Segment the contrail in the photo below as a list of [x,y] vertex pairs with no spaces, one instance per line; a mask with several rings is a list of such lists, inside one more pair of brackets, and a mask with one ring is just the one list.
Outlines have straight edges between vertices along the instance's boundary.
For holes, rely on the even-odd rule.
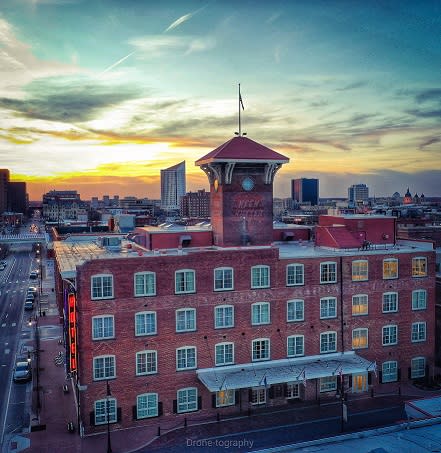
[[132,52],[122,58],[108,67],[100,73],[97,77],[99,77],[101,76],[112,69],[120,64],[136,52],[137,51],[132,51]]
[[176,20],[165,29],[164,32],[165,33],[175,28],[190,19],[201,11],[205,9],[208,5],[206,5],[191,13],[186,14],[182,16]]

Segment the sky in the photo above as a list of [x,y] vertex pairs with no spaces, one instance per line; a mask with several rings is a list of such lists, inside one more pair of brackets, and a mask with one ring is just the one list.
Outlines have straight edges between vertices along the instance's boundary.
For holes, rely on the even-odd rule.
[[274,186],[274,196],[290,197],[290,179],[302,177],[320,178],[320,197],[346,197],[350,184],[367,183],[371,196],[389,196],[398,191],[441,197],[441,1],[437,0],[357,0],[274,0],[270,1],[192,0],[0,0],[0,168],[9,168],[12,181],[26,181],[30,200],[40,200],[48,190],[77,190],[83,199],[112,195],[160,198],[160,170],[186,160],[187,190],[208,189],[207,177],[193,162],[233,137],[238,128],[238,83],[245,108],[241,113],[242,129],[249,137],[291,159],[277,174]]

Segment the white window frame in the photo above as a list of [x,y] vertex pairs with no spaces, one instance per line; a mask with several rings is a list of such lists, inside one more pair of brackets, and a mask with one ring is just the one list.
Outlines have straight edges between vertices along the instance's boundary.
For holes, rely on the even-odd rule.
[[[92,317],[92,340],[102,340],[111,339],[115,338],[115,328],[114,315],[101,315]],[[108,323],[110,319],[111,327],[105,325],[106,319]],[[111,334],[106,334],[106,330],[111,330]],[[95,325],[99,323],[101,325]]]
[[[304,356],[305,354],[305,346],[304,335],[292,335],[287,337],[287,357],[297,357]],[[294,351],[291,354],[290,351]]]
[[[223,342],[215,345],[215,366],[221,366],[234,364],[234,342]],[[231,348],[231,353],[226,350]],[[223,360],[218,360],[219,357]],[[227,359],[229,356],[229,360]]]
[[[368,334],[368,328],[357,328],[352,330],[352,348],[353,350],[360,349],[366,349],[369,347]],[[363,344],[363,339],[365,339],[365,341]]]
[[320,319],[325,319],[336,318],[337,316],[337,298],[335,297],[322,297],[324,298],[320,298]]
[[420,278],[427,277],[428,273],[427,272],[427,257],[423,257],[421,256],[419,257],[413,257],[412,260],[412,277],[416,278]]
[[176,349],[176,370],[178,371],[196,369],[197,367],[197,348],[194,346],[184,346]]
[[382,296],[382,311],[383,313],[387,313],[398,312],[398,292],[385,292]]
[[412,290],[412,310],[416,311],[417,310],[423,310],[427,309],[427,290],[423,289]]
[[[91,276],[91,300],[99,300],[114,299],[114,280],[112,274],[96,274]],[[104,283],[109,279],[110,285]],[[97,290],[100,294],[96,294]]]
[[251,268],[251,289],[267,288],[271,287],[270,286],[270,266],[266,265],[256,265]]
[[266,403],[266,389],[263,387],[255,387],[251,389],[251,404],[254,405],[261,405]]
[[[397,279],[399,275],[399,263],[397,258],[385,258],[387,259],[383,259],[383,279],[386,280],[393,279]],[[392,274],[391,272],[391,268],[389,268],[389,264],[392,264],[390,263],[395,263],[396,268],[396,272]]]
[[136,405],[136,409],[137,419],[143,419],[148,418],[155,417],[159,416],[158,393],[146,393],[137,395]]
[[270,306],[269,302],[258,302],[251,305],[251,321],[252,325],[261,325],[270,324],[271,320],[270,311]]
[[304,321],[304,300],[302,299],[293,299],[287,301],[287,322],[295,322]]
[[[196,292],[196,272],[192,269],[180,269],[175,272],[175,294],[187,294]],[[190,274],[192,277],[191,279],[189,278]]]
[[[103,355],[101,356],[93,357],[93,380],[95,381],[106,380],[116,378],[116,359],[115,355]],[[103,376],[97,378],[97,372],[102,369],[103,371]],[[114,362],[111,364],[106,362]],[[100,365],[102,361],[102,366]]]
[[288,382],[286,385],[286,398],[289,399],[296,399],[300,398],[300,388],[299,383],[295,382]]
[[[252,340],[252,360],[253,362],[270,360],[270,338],[259,338]],[[264,351],[265,355],[261,353]]]
[[[337,351],[337,332],[335,331],[326,331],[328,332],[324,332],[320,333],[320,354],[325,354],[335,352]],[[324,344],[325,342],[326,344],[326,348],[323,348]],[[332,344],[334,344],[334,348],[330,348]]]
[[368,294],[356,294],[352,296],[352,316],[364,316],[369,314],[369,299]]
[[108,398],[94,401],[94,425],[100,425],[107,424],[107,418],[109,415],[109,423],[117,423],[117,399],[109,397]]
[[337,376],[328,376],[320,378],[320,393],[324,393],[334,391],[338,390],[337,389]]
[[328,261],[326,262],[321,262],[320,265],[320,284],[325,284],[336,283],[337,281],[337,262],[332,261]]
[[353,261],[352,262],[352,281],[356,282],[359,281],[368,281],[369,277],[368,272],[368,268],[369,264],[368,260],[355,260]]
[[[156,295],[156,272],[147,271],[145,272],[139,272],[134,274],[134,297],[148,297]],[[151,283],[150,279],[154,280]]]
[[[180,389],[177,392],[177,413],[193,412],[198,410],[198,391],[196,387],[190,387],[186,388]],[[181,394],[183,398],[181,402],[180,400]]]
[[[387,325],[382,327],[382,345],[385,346],[395,345],[398,344],[398,326],[394,324],[395,325]],[[388,337],[389,339],[390,340],[386,341]]]
[[[156,312],[152,311],[145,311],[141,312],[135,313],[135,336],[146,336],[153,335],[157,334],[157,317]],[[151,317],[153,317],[154,330],[149,330],[149,326],[151,325],[151,321],[146,319]],[[144,320],[140,323],[141,318]]]
[[235,390],[233,389],[225,389],[216,392],[216,407],[223,407],[235,405]]
[[221,329],[234,327],[234,305],[218,305],[220,306],[215,306],[214,311],[215,329]]
[[421,342],[425,342],[427,339],[427,323],[424,321],[419,321],[421,322],[416,322],[412,323],[411,328],[411,341],[412,343]]
[[382,364],[382,383],[397,382],[398,380],[398,362],[396,361],[387,361]]
[[420,378],[425,377],[426,360],[425,357],[416,357],[412,358],[411,363],[411,379],[416,379]]
[[[214,291],[229,291],[234,290],[234,269],[231,267],[222,267],[214,269]],[[229,272],[230,276],[227,276]]]
[[[146,375],[157,374],[158,370],[157,351],[155,350],[145,350],[136,352],[136,358],[135,362],[136,370],[136,376],[142,376]],[[140,362],[142,357],[144,357],[144,361]],[[142,370],[141,367],[145,367],[145,371]],[[149,367],[151,368],[149,371]]]
[[300,286],[304,285],[304,264],[298,263],[291,263],[286,266],[286,286]]
[[[187,332],[196,331],[196,309],[192,308],[183,308],[181,309],[177,309],[175,313],[176,323],[176,332]],[[186,319],[182,320],[178,319],[181,313],[184,313],[184,318]],[[182,322],[184,322],[185,326],[184,328],[179,328]],[[189,313],[192,313],[193,317],[192,319],[188,317]],[[191,321],[195,325],[188,327],[188,326]]]

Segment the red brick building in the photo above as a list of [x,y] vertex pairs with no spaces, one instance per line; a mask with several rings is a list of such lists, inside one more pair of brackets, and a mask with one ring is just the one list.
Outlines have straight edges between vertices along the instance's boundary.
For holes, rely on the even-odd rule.
[[[283,406],[297,400],[321,400],[338,395],[398,388],[401,382],[434,375],[435,303],[435,253],[432,242],[395,240],[395,218],[375,216],[322,216],[312,241],[310,227],[272,224],[272,182],[277,171],[287,158],[244,137],[236,137],[196,162],[209,175],[213,224],[188,227],[166,225],[137,228],[127,241],[105,236],[98,242],[68,240],[54,243],[57,266],[57,293],[61,307],[74,328],[68,340],[79,390],[79,417],[86,434],[105,430],[108,419],[113,429],[178,422],[192,418],[208,420],[270,406]],[[67,296],[69,292],[76,295],[76,313],[68,317]],[[77,341],[72,349],[72,337],[75,333]]]

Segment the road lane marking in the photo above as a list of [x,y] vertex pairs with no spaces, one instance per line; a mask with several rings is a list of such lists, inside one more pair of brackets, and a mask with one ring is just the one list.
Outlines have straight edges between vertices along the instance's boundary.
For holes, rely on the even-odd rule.
[[16,325],[16,323],[14,322],[10,325],[13,327],[17,326]]
[[5,354],[9,354],[10,353],[10,349],[5,349],[4,353],[5,351]]
[[6,323],[3,323],[1,327],[5,327],[6,325]]

